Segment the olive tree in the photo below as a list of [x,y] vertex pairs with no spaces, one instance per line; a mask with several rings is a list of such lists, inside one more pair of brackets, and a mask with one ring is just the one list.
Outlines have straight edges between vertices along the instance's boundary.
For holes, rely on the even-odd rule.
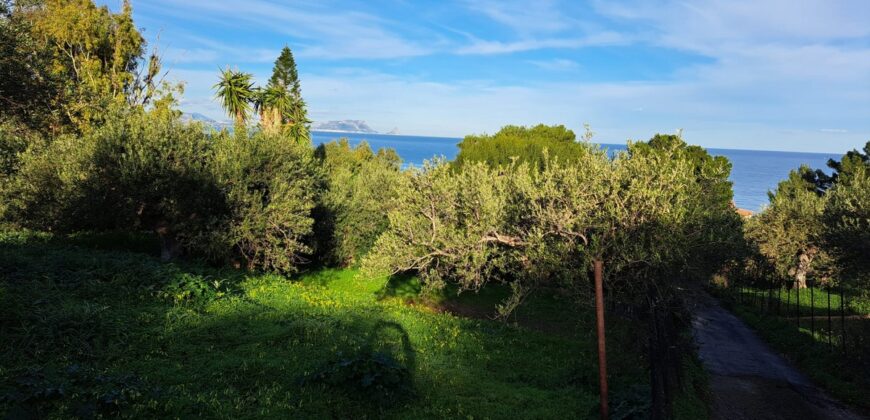
[[315,155],[322,170],[325,182],[319,193],[315,231],[318,256],[325,262],[346,265],[357,264],[389,224],[388,213],[394,208],[398,190],[406,178],[401,171],[401,161],[392,149],[382,149],[374,153],[365,141],[352,148],[346,138],[321,145],[315,150]]
[[781,278],[791,278],[795,283],[796,287],[803,288],[807,287],[807,278],[827,260],[827,254],[821,243],[821,236],[824,231],[822,219],[828,197],[822,194],[818,194],[813,184],[805,180],[805,174],[811,170],[805,166],[798,170],[791,172],[788,179],[781,182],[775,191],[770,194],[770,205],[761,213],[748,221],[746,235],[772,264]]

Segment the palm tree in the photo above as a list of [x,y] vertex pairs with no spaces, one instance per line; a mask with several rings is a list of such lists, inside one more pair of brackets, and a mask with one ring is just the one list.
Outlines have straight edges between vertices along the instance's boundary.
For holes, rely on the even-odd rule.
[[292,98],[287,90],[280,86],[270,83],[267,87],[258,89],[256,95],[255,108],[260,116],[262,126],[265,131],[273,131],[280,128],[285,121],[285,116],[289,111],[293,104]]
[[234,118],[237,127],[243,127],[251,110],[251,103],[255,98],[255,92],[253,88],[252,75],[244,72],[232,70],[228,68],[221,71],[220,81],[213,86],[216,91],[216,97],[220,100],[223,107],[230,116]]
[[308,119],[305,101],[299,97],[293,102],[291,106],[283,116],[287,120],[290,127],[290,135],[300,143],[311,143],[309,124],[312,122]]

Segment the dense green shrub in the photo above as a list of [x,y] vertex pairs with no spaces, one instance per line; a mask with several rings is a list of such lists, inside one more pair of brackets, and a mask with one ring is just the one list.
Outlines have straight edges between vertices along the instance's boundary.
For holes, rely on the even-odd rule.
[[404,178],[401,172],[401,160],[392,149],[382,149],[375,152],[364,142],[352,148],[346,138],[321,145],[314,152],[323,169],[326,185],[320,193],[316,225],[316,232],[319,257],[325,262],[349,265],[357,263],[369,250],[388,224],[387,214],[394,207],[397,191]]
[[13,220],[28,227],[66,232],[81,230],[149,230],[158,232],[165,241],[169,252],[179,238],[190,237],[210,223],[221,210],[220,191],[213,181],[208,167],[211,144],[201,126],[182,124],[174,113],[163,111],[146,113],[127,110],[118,110],[106,118],[106,123],[84,137],[62,136],[44,147],[32,147],[22,157],[21,169],[10,191],[10,212]]
[[311,213],[314,206],[318,178],[311,148],[297,143],[293,138],[282,134],[270,135],[257,132],[248,136],[219,136],[214,142],[214,160],[211,165],[215,181],[220,187],[227,213],[213,225],[203,231],[201,236],[189,246],[217,259],[240,258],[247,267],[288,272],[296,271],[297,266],[307,261],[305,256],[312,251],[306,240],[312,232],[313,220]]
[[[545,161],[544,149],[548,151],[549,156],[557,157],[563,161],[577,161],[587,151],[586,147],[576,141],[576,136],[572,131],[562,126],[546,126],[542,124],[533,127],[511,126],[505,126],[498,132],[492,135],[468,135],[458,144],[459,152],[455,160],[457,167],[470,162],[486,162],[493,166],[506,165],[515,160],[529,163],[531,167],[542,168]],[[583,139],[588,140],[592,135],[588,131]]]
[[303,240],[310,235],[317,177],[310,147],[300,145],[283,135],[267,136],[260,133],[238,136],[223,133],[207,134],[200,125],[181,123],[176,113],[160,109],[149,112],[121,110],[108,117],[104,125],[84,137],[61,136],[45,146],[38,142],[22,154],[20,171],[2,191],[8,206],[6,218],[26,227],[64,232],[87,230],[106,231],[153,231],[161,237],[163,258],[169,259],[186,252],[218,261],[239,260],[247,267],[292,272],[310,250]]

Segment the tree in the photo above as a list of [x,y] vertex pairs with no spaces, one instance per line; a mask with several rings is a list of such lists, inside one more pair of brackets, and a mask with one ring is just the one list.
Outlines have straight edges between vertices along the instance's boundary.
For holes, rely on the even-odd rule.
[[821,219],[825,208],[827,197],[817,194],[815,185],[805,179],[811,171],[810,167],[802,166],[799,170],[790,172],[788,179],[781,182],[775,191],[769,194],[770,204],[763,212],[750,219],[747,228],[747,237],[756,244],[759,250],[773,265],[781,278],[792,278],[798,288],[807,288],[807,278],[822,267],[828,256],[820,242],[824,227]]
[[316,223],[316,232],[319,258],[325,262],[346,265],[358,264],[369,251],[379,236],[386,230],[389,223],[388,213],[394,209],[397,193],[407,179],[401,172],[401,160],[392,149],[381,149],[374,153],[365,141],[352,148],[347,139],[321,144],[315,151],[315,155],[324,171],[326,184],[319,195]]
[[831,175],[826,174],[823,170],[819,169],[803,173],[805,180],[814,184],[819,194],[823,194],[837,183],[841,173],[848,172],[860,166],[870,166],[870,141],[868,141],[863,148],[863,152],[854,149],[848,152],[838,161],[834,159],[829,159],[827,165],[832,171]]
[[294,100],[301,99],[301,85],[298,76],[295,60],[289,47],[285,45],[275,63],[273,69],[273,73],[269,81],[269,85],[288,90]]
[[[856,288],[866,290],[867,283],[870,278],[870,219],[870,161],[866,160],[867,155],[849,153],[842,160],[837,171],[837,178],[835,183],[826,193],[827,198],[821,220],[824,226],[822,234],[822,243],[833,255],[844,279],[852,281]],[[870,142],[864,151],[870,153]]]
[[293,100],[288,91],[279,86],[273,85],[271,83],[264,88],[257,89],[254,95],[254,102],[255,110],[260,116],[260,122],[262,129],[269,132],[273,132],[279,129],[283,123],[286,114],[292,109]]
[[160,71],[160,59],[152,52],[146,64],[144,39],[135,27],[132,20],[132,8],[128,0],[124,2],[120,13],[114,14],[106,7],[98,7],[90,0],[33,0],[20,2],[4,1],[0,11],[0,23],[3,27],[0,43],[3,53],[0,59],[0,69],[4,74],[0,86],[9,113],[33,128],[56,133],[64,131],[85,132],[99,124],[114,104],[124,102],[132,106],[145,106],[160,83],[156,79]]
[[232,70],[229,68],[221,71],[220,79],[218,83],[213,86],[216,91],[216,95],[225,111],[234,119],[237,130],[244,130],[245,124],[249,116],[251,109],[251,104],[255,96],[251,74]]
[[[544,163],[544,150],[548,151],[550,157],[554,157],[566,161],[573,161],[578,159],[586,152],[586,148],[581,144],[577,142],[575,134],[563,126],[546,126],[542,124],[532,127],[506,126],[493,135],[468,135],[458,144],[459,152],[455,160],[455,166],[461,166],[468,162],[485,162],[493,166],[506,165],[510,163],[515,159],[521,162],[529,162],[531,167],[542,168]],[[591,132],[587,132],[585,139],[591,138]]]

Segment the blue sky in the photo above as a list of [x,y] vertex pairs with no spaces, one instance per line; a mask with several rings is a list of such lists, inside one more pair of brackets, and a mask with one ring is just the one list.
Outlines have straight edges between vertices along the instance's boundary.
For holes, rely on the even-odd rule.
[[[400,133],[458,137],[472,133],[493,132],[505,124],[564,124],[576,130],[589,122],[599,142],[616,143],[682,129],[687,141],[709,147],[799,151],[840,152],[863,145],[870,136],[870,4],[866,0],[844,1],[829,0],[565,1],[311,1],[133,0],[134,16],[150,43],[162,52],[171,79],[187,83],[182,109],[222,120],[226,119],[212,95],[219,68],[227,65],[253,73],[260,82],[268,78],[274,58],[286,43],[296,56],[311,119],[318,121],[359,118],[381,132],[397,128]],[[116,10],[121,0],[103,0]]]

